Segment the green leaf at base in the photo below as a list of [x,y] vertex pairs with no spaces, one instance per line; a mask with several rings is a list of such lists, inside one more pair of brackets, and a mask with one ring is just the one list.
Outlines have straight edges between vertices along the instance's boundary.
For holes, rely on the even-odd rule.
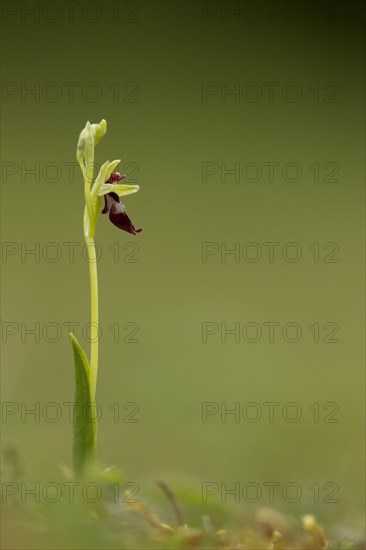
[[75,472],[82,473],[93,461],[95,453],[96,431],[95,404],[91,402],[90,387],[90,369],[88,360],[83,350],[72,333],[70,333],[70,339],[73,347],[73,351],[75,368],[75,382],[76,386],[75,397],[75,405],[73,421],[73,462]]

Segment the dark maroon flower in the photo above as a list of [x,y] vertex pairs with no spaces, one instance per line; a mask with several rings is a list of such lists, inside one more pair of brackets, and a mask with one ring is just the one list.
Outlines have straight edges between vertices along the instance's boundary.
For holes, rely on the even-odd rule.
[[[142,231],[142,229],[136,229],[132,223],[126,212],[125,206],[120,201],[118,194],[114,192],[109,193],[104,195],[105,204],[101,214],[109,213],[109,218],[112,223],[119,228],[131,234],[136,234]],[[115,184],[125,178],[127,176],[121,175],[118,173],[112,173],[110,177],[106,182],[108,184]]]

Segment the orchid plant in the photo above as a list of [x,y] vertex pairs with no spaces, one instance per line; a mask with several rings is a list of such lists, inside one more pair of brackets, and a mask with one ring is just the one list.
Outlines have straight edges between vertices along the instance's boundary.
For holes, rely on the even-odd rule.
[[[124,206],[120,201],[120,197],[136,193],[139,189],[139,185],[127,185],[121,182],[126,177],[114,171],[121,160],[106,161],[101,167],[94,181],[94,151],[95,147],[106,133],[107,124],[104,119],[98,124],[91,124],[87,122],[79,137],[76,156],[83,175],[85,204],[84,215],[84,235],[87,251],[90,278],[91,306],[90,363],[86,354],[72,333],[69,334],[73,349],[75,368],[76,396],[76,406],[74,418],[73,451],[74,470],[78,473],[83,472],[87,466],[93,462],[95,457],[97,424],[95,403],[98,368],[98,326],[99,321],[97,259],[95,244],[94,240],[99,213],[108,214],[110,221],[119,228],[135,235],[142,230],[135,228],[127,214]],[[103,197],[105,207],[101,210]]]

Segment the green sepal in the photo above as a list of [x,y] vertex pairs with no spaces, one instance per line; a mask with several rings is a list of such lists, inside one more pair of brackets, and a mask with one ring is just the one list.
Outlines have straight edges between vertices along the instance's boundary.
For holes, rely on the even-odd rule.
[[93,461],[95,453],[96,435],[96,420],[95,415],[96,411],[94,403],[91,401],[90,384],[90,369],[88,360],[83,350],[72,333],[70,333],[70,338],[73,348],[73,352],[75,368],[75,383],[76,387],[75,396],[75,406],[73,420],[73,465],[76,473],[82,473]]
[[97,177],[93,185],[92,192],[92,198],[99,195],[99,190],[102,184],[104,184],[110,177],[113,171],[116,167],[122,160],[118,159],[111,162],[107,161],[102,165],[100,169]]
[[135,193],[139,191],[139,185],[116,184],[102,183],[99,188],[98,195],[102,196],[112,192],[116,193],[120,197],[128,195]]

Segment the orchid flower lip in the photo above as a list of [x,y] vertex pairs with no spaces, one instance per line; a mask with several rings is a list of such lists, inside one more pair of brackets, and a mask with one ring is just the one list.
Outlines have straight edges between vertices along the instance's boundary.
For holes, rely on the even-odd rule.
[[[117,193],[112,192],[104,194],[104,207],[101,214],[105,214],[109,213],[109,219],[116,227],[134,235],[141,232],[143,229],[136,229],[127,214],[124,204],[122,204]],[[113,185],[125,178],[127,176],[123,176],[117,172],[111,174],[106,183],[110,184],[113,189]]]

